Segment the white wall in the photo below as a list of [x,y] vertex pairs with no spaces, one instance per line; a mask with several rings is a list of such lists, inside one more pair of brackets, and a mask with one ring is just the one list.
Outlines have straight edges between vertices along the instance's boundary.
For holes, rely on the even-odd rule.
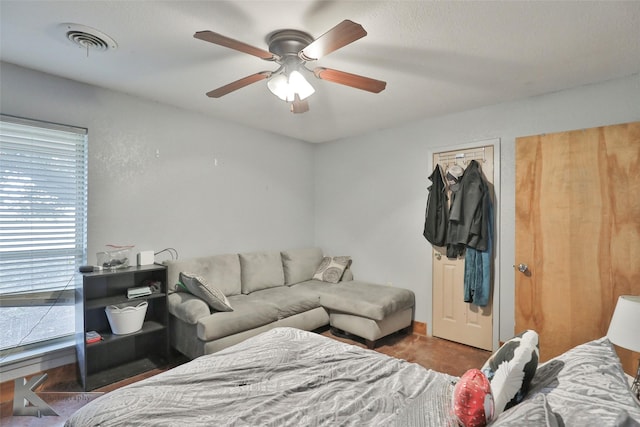
[[434,118],[333,143],[313,145],[223,122],[187,111],[0,62],[0,113],[89,128],[89,262],[95,262],[95,254],[106,244],[136,243],[136,249],[177,248],[182,258],[207,254],[318,245],[330,253],[354,256],[353,270],[358,278],[410,288],[417,294],[416,320],[431,323],[431,272],[430,247],[422,235],[430,164],[428,159],[432,149],[492,138],[501,138],[500,260],[500,339],[511,338],[514,326],[514,274],[515,184],[514,147],[516,137],[640,120],[640,75],[537,97]]
[[404,126],[322,145],[316,147],[316,244],[336,255],[352,255],[354,260],[353,271],[358,279],[387,282],[414,290],[417,299],[415,319],[431,325],[431,270],[430,245],[422,236],[430,167],[429,157],[434,148],[464,144],[479,140],[500,138],[501,186],[499,244],[500,305],[499,322],[500,339],[505,340],[514,335],[514,297],[515,205],[515,137],[592,127],[640,120],[640,74],[630,77],[527,99],[424,120]]
[[105,244],[136,244],[136,250],[157,250],[174,246],[182,257],[221,253],[301,247],[313,245],[314,198],[313,147],[307,143],[227,123],[183,110],[116,92],[56,77],[1,62],[0,83],[0,112],[7,114],[89,128],[89,187],[88,262],[95,263],[95,253],[104,249]]

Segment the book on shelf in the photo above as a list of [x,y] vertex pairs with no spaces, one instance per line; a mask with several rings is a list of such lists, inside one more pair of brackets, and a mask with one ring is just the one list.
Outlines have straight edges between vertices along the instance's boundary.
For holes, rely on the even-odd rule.
[[94,331],[90,331],[86,332],[85,337],[86,343],[92,343],[97,342],[102,340],[102,337],[98,332]]
[[140,287],[136,287],[127,289],[127,298],[131,299],[134,298],[151,295],[152,294],[152,290],[150,286],[142,286]]

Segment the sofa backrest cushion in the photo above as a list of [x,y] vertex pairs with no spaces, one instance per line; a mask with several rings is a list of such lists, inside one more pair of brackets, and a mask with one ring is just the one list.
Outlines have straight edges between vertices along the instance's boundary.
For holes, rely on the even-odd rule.
[[168,269],[168,287],[170,291],[174,291],[179,279],[179,272],[189,272],[201,276],[212,286],[222,291],[226,296],[237,295],[241,293],[241,271],[240,262],[238,254],[224,254],[219,255],[181,260],[165,261]]
[[284,285],[284,271],[280,252],[255,252],[249,253],[239,254],[241,269],[241,289],[243,294],[247,294],[259,290]]
[[311,280],[317,268],[320,264],[323,258],[323,254],[321,248],[305,248],[303,249],[294,249],[281,252],[284,273],[285,285],[290,285],[309,280]]

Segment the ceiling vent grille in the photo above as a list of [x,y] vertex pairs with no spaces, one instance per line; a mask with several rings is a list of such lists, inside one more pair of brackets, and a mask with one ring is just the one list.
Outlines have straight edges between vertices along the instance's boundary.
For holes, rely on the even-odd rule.
[[87,50],[104,51],[116,49],[118,45],[115,40],[100,31],[90,27],[78,24],[65,23],[61,25],[65,33],[66,38],[77,46]]

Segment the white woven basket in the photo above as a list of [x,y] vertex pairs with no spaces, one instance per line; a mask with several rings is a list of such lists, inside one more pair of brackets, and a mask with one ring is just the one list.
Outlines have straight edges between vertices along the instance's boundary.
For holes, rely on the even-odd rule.
[[139,331],[142,327],[146,313],[148,304],[145,300],[135,306],[131,306],[119,307],[114,305],[108,306],[105,309],[106,314],[110,324],[113,334],[120,335],[127,334]]

